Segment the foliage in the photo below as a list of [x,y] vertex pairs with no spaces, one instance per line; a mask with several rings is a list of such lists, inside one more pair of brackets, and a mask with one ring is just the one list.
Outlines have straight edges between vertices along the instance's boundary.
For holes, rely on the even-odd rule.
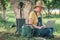
[[60,0],[42,0],[44,1],[46,6],[50,8],[59,8],[60,7],[59,3],[60,5]]

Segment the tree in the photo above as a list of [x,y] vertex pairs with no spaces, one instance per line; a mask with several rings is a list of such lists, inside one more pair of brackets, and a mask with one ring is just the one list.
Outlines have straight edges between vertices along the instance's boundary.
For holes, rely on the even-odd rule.
[[[27,19],[29,18],[26,18],[28,15],[31,9],[32,5],[30,1],[29,2],[25,0],[10,0],[10,2],[13,8],[14,12],[16,16],[17,29],[17,30],[20,34],[21,30],[21,23],[25,21],[20,20],[22,19],[26,19],[26,21],[29,21]],[[23,8],[20,7],[22,6],[20,6],[22,2],[25,4]],[[24,1],[26,2],[23,2]],[[26,23],[27,23],[28,22],[26,22]]]
[[[45,4],[46,8],[47,6],[48,12],[48,17],[50,15],[52,11],[49,10],[53,9],[52,10],[56,8],[59,8],[60,7],[59,3],[60,5],[60,0],[43,0]],[[59,6],[58,7],[58,5],[59,5]]]
[[5,0],[0,0],[1,1],[2,9],[3,13],[2,11],[2,18],[4,22],[6,19],[6,8],[5,3],[6,5]]
[[10,2],[14,11],[14,12],[16,16],[16,22],[17,26],[17,30],[20,34],[19,30],[20,28],[20,23],[21,15],[20,14],[19,3],[21,1],[17,0],[10,0]]
[[26,24],[28,24],[28,17],[30,12],[33,7],[32,5],[33,5],[30,1],[26,1],[25,6],[23,9],[23,14],[26,21]]

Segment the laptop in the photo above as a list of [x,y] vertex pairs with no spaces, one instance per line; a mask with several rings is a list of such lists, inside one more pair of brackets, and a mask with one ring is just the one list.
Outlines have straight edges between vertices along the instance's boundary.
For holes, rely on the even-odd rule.
[[55,24],[55,20],[48,20],[48,22],[46,24],[46,28],[52,28],[54,25]]

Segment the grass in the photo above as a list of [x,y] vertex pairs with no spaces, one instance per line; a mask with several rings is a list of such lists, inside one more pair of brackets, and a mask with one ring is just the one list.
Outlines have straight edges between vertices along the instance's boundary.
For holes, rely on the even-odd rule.
[[[2,20],[1,12],[0,15],[0,34],[1,40],[3,39],[6,40],[22,40],[23,38],[22,37],[18,37],[10,33],[14,33],[16,30],[16,28],[11,29],[11,25],[14,24],[16,24],[15,15],[15,14],[9,12],[8,14],[7,12],[7,18],[5,22]],[[60,40],[60,17],[59,19],[60,16],[58,15],[52,15],[52,17],[46,17],[46,16],[45,14],[43,21],[45,25],[47,21],[51,19],[55,19],[56,21],[54,27],[55,30],[54,35],[56,35],[55,38],[49,39],[46,40]],[[30,38],[30,40],[36,40],[34,38]],[[25,40],[28,40],[28,38],[25,38]]]

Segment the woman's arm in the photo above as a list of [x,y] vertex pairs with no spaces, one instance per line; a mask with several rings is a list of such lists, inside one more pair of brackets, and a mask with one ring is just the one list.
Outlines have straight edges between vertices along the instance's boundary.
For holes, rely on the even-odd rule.
[[33,28],[41,29],[42,28],[33,24],[33,19],[31,17],[29,20],[29,24],[32,24],[33,26]]

